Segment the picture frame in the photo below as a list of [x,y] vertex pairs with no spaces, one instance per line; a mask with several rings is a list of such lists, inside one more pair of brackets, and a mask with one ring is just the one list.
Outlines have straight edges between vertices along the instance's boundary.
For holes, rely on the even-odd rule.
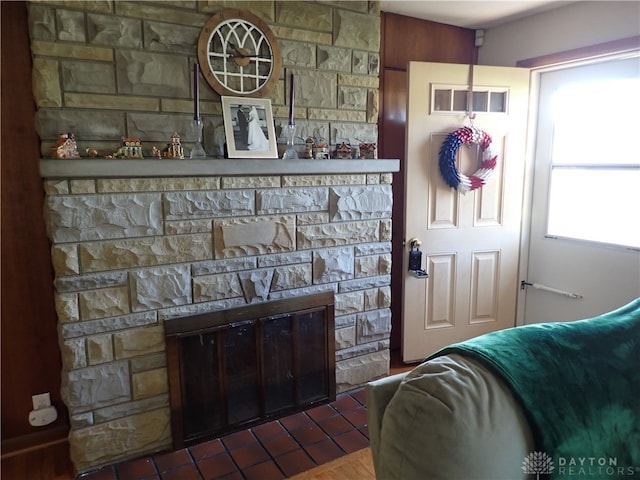
[[221,96],[228,158],[265,158],[278,159],[277,145],[271,103],[271,99],[265,99],[241,97]]

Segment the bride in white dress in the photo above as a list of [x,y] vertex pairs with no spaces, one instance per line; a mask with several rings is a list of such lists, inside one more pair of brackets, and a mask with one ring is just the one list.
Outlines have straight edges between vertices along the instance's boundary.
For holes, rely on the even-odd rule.
[[262,151],[269,151],[269,145],[268,140],[260,126],[258,113],[256,107],[252,106],[249,114],[248,133],[247,143],[249,150]]

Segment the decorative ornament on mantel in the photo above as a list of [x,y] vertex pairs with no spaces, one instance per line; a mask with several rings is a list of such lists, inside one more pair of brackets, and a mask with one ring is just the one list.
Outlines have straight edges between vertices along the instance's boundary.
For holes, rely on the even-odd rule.
[[141,139],[137,137],[124,137],[124,135],[121,139],[121,145],[115,154],[115,158],[136,159],[142,159],[144,158]]
[[349,142],[347,141],[343,141],[343,142],[337,145],[336,148],[336,153],[335,158],[340,159],[351,159],[352,157],[352,148]]
[[180,135],[176,132],[173,132],[170,143],[168,143],[163,153],[163,157],[170,159],[185,159],[184,152],[180,139]]
[[326,160],[330,159],[330,151],[329,144],[325,141],[321,141],[325,139],[321,139],[320,141],[316,141],[313,147],[313,158],[320,160]]
[[75,159],[76,158],[80,158],[76,141],[75,136],[72,132],[66,132],[60,134],[57,140],[55,146],[51,150],[51,157],[54,158],[64,159],[69,158]]
[[363,142],[359,144],[359,158],[364,159],[377,159],[377,150],[376,143],[372,142],[368,143]]
[[[439,154],[439,166],[440,172],[447,185],[464,194],[468,192],[479,188],[483,186],[493,173],[497,164],[497,155],[491,147],[492,137],[482,130],[472,125],[459,128],[447,136],[440,149]],[[455,164],[456,156],[458,149],[462,144],[467,145],[478,145],[482,156],[482,160],[478,169],[472,175],[468,176],[458,171]]]
[[317,138],[312,136],[308,136],[305,140],[305,151],[304,158],[309,159],[330,159],[330,152],[329,145],[324,138]]

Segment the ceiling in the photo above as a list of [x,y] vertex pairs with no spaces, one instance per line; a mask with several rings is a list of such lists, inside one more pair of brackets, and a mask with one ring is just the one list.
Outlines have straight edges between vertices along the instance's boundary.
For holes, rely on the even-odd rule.
[[529,1],[519,0],[500,0],[496,1],[474,0],[461,1],[456,0],[380,0],[381,11],[403,15],[466,28],[475,29],[489,28],[536,13],[556,8],[574,2],[568,1],[546,0]]

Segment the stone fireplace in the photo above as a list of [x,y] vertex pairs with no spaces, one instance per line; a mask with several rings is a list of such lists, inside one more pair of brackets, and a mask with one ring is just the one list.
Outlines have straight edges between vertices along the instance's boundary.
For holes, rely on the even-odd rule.
[[392,174],[400,167],[397,160],[332,160],[328,161],[234,160],[175,161],[137,160],[41,160],[41,170],[46,191],[45,212],[55,276],[56,305],[59,321],[59,341],[63,359],[62,392],[71,420],[70,445],[74,465],[81,472],[125,459],[172,448],[172,438],[164,323],[182,317],[324,292],[333,292],[335,311],[335,391],[348,391],[389,373]]

